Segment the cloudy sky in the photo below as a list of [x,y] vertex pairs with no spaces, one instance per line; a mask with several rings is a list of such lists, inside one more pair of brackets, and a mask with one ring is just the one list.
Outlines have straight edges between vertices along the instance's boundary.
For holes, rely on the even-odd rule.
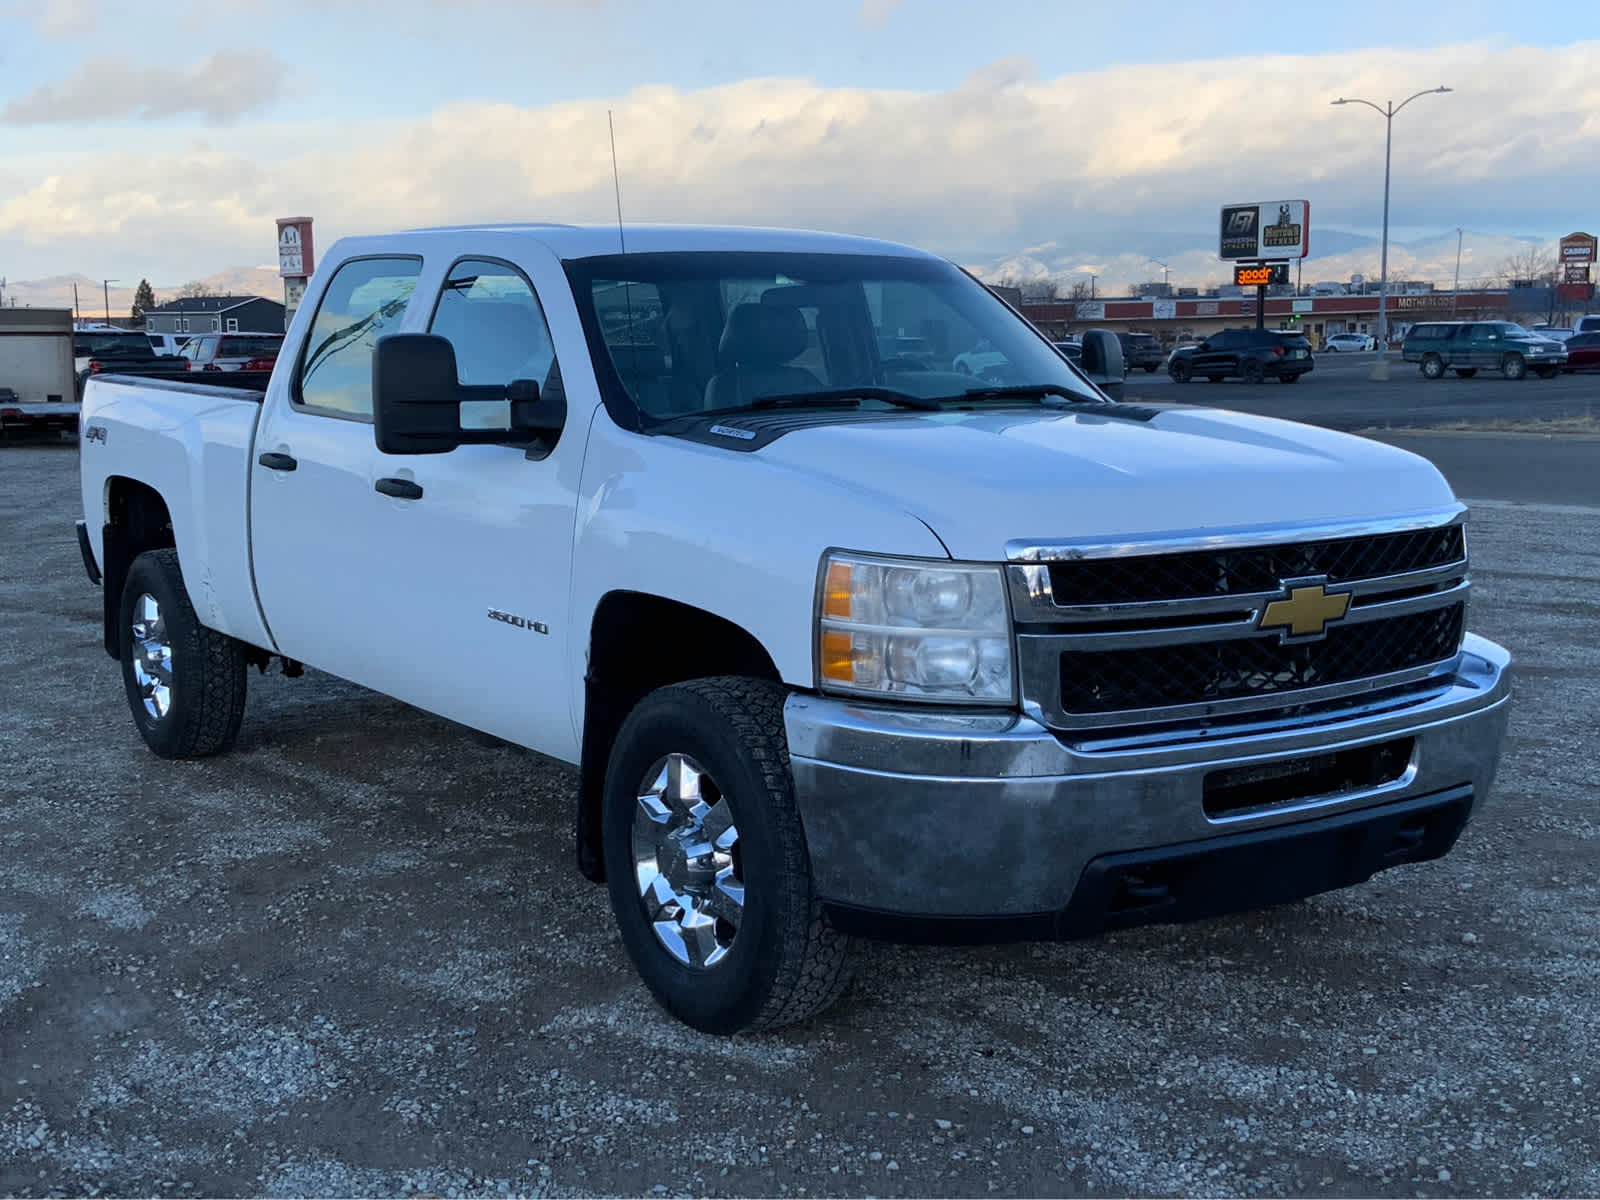
[[976,263],[1029,255],[1062,264],[1131,247],[1140,255],[1192,253],[1214,235],[1217,208],[1228,201],[1307,197],[1315,232],[1376,234],[1381,212],[1384,120],[1368,108],[1329,106],[1340,94],[1382,101],[1445,83],[1454,94],[1420,98],[1394,122],[1393,236],[1420,239],[1449,232],[1544,237],[1600,226],[1600,7],[1591,0],[1553,0],[1530,9],[1501,0],[1444,4],[1120,3],[936,0],[287,0],[246,8],[183,0],[0,0],[0,274],[18,280],[74,273],[169,284],[274,260],[274,217],[311,214],[323,245],[338,234],[489,219],[613,220],[606,113],[614,110],[624,209],[630,220],[788,224],[892,236]]

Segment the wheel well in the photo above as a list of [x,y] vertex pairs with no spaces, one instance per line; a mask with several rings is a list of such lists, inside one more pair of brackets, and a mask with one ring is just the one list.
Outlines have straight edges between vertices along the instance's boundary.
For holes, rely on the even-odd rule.
[[113,476],[106,483],[106,519],[102,534],[102,575],[105,649],[112,658],[120,658],[121,653],[118,623],[123,588],[129,568],[138,555],[152,549],[176,547],[170,512],[165,501],[155,489],[139,481]]
[[620,591],[607,594],[596,608],[590,632],[577,814],[577,855],[581,872],[596,883],[605,880],[600,840],[600,809],[606,769],[614,739],[627,715],[644,696],[661,687],[698,678],[732,675],[782,681],[770,655],[752,634],[728,620],[693,606],[643,593]]

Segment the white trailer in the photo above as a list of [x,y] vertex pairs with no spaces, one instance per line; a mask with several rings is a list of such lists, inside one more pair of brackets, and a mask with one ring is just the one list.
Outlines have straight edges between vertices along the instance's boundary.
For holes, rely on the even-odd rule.
[[0,308],[0,432],[32,428],[72,430],[77,426],[79,408],[74,381],[72,313],[68,309]]

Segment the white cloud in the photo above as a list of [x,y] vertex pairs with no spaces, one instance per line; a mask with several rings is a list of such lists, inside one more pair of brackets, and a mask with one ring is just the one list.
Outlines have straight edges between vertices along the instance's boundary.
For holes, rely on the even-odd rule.
[[52,39],[74,37],[91,31],[95,26],[98,13],[98,0],[11,0],[4,8],[5,15],[29,23],[41,36]]
[[0,204],[0,236],[65,255],[93,252],[103,263],[124,247],[162,245],[187,258],[162,274],[178,278],[260,258],[280,214],[315,215],[322,246],[337,234],[481,219],[609,220],[613,212],[605,110],[614,108],[624,207],[630,220],[784,224],[878,234],[963,254],[1055,242],[1069,267],[1089,263],[1107,251],[1074,252],[1075,233],[1210,229],[1226,201],[1306,196],[1317,228],[1375,226],[1381,202],[1383,123],[1367,110],[1328,106],[1340,94],[1386,99],[1395,80],[1444,81],[1458,91],[1418,101],[1395,121],[1393,216],[1397,225],[1444,230],[1458,225],[1552,234],[1594,223],[1600,187],[1600,42],[1550,49],[1457,47],[1129,67],[1041,80],[1027,60],[1003,60],[944,92],[828,88],[799,79],[756,79],[699,91],[647,86],[621,97],[526,108],[494,103],[453,103],[415,121],[326,120],[304,125],[242,124],[222,148],[149,132],[125,153],[11,158],[7,170],[20,184]]
[[859,22],[862,27],[872,29],[882,28],[887,25],[895,11],[905,0],[862,0],[859,15]]
[[222,50],[189,67],[143,66],[122,58],[105,57],[88,60],[60,83],[44,85],[9,101],[0,112],[0,122],[16,125],[75,122],[124,117],[155,119],[193,112],[213,122],[227,122],[271,102],[280,93],[285,67],[269,50]]

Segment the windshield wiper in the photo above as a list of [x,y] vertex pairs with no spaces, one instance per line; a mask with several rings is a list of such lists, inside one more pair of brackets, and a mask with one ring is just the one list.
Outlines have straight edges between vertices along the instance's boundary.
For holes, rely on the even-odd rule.
[[749,407],[756,410],[765,409],[814,406],[821,407],[857,407],[862,400],[879,400],[899,407],[936,412],[940,407],[940,401],[893,389],[874,386],[857,386],[762,397],[753,401]]
[[941,402],[958,403],[964,400],[980,399],[1037,398],[1042,401],[1047,397],[1060,397],[1072,404],[1101,405],[1111,401],[1088,395],[1061,384],[1046,383],[1042,384],[979,388],[941,398]]

